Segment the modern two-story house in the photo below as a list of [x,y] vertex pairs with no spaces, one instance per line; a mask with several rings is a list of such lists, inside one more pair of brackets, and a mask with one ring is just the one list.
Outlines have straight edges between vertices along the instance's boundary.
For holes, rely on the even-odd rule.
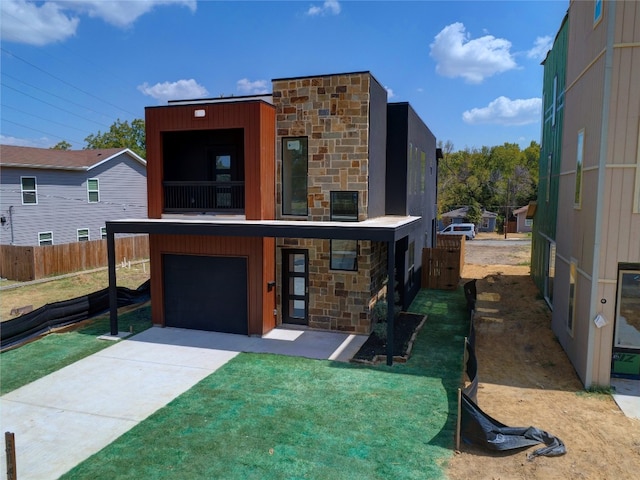
[[147,213],[146,178],[146,161],[127,148],[87,150],[62,150],[0,145],[0,244],[23,246],[51,245],[106,238],[106,221],[120,218],[124,215],[145,217]]
[[[374,304],[386,301],[392,318],[394,297],[406,308],[420,288],[421,249],[433,243],[435,226],[437,162],[435,137],[408,104],[388,104],[386,90],[368,71],[344,74],[275,79],[271,95],[171,102],[166,106],[146,108],[149,219],[125,219],[107,223],[108,245],[118,233],[150,233],[152,315],[154,324],[261,336],[282,323],[365,334],[372,330]],[[112,305],[112,333],[117,332],[117,316]]]
[[590,1],[571,1],[567,17],[562,24],[552,51],[545,62],[545,120],[541,150],[540,187],[534,222],[533,275],[552,307],[552,328],[586,387],[609,384],[612,375],[640,379],[640,89],[637,82],[640,75],[640,3],[608,0]]

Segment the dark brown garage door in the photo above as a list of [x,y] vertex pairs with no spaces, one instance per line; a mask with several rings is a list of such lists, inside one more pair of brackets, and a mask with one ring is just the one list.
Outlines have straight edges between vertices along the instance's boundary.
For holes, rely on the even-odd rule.
[[247,280],[247,262],[245,258],[237,257],[223,257],[165,254],[163,258],[165,308],[165,325],[167,326],[239,334],[248,334]]

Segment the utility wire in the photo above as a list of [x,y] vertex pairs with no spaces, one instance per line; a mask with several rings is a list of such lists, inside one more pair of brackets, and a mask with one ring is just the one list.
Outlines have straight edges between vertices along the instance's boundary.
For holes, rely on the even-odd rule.
[[66,128],[73,129],[83,133],[85,132],[85,130],[59,122],[52,120],[47,120],[47,119],[30,113],[8,105],[2,104],[0,106],[4,109],[9,109],[20,112],[25,115],[44,120],[49,122],[55,124],[62,126]]
[[[1,121],[13,124],[20,127],[24,128],[44,134],[50,136],[63,140],[67,141],[70,139],[66,139],[58,135],[47,132],[15,122],[14,122],[10,120],[4,119]],[[71,139],[72,142],[80,144],[84,142],[76,140]]]

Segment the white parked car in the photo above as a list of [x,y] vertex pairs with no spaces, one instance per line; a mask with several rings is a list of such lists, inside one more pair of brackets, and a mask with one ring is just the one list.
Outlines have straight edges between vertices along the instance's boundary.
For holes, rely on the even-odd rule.
[[471,240],[476,237],[475,225],[471,223],[456,223],[448,226],[439,233],[442,235],[465,235],[467,240]]

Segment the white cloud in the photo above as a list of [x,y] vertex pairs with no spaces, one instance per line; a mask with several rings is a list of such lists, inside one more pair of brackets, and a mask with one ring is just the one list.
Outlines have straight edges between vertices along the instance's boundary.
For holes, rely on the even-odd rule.
[[41,148],[49,148],[53,146],[58,142],[45,137],[43,137],[36,139],[27,139],[4,135],[0,135],[0,144],[4,145],[21,146]]
[[321,7],[319,6],[313,5],[307,10],[307,15],[311,16],[324,15],[328,14],[337,15],[341,12],[341,7],[340,3],[336,0],[326,0]]
[[553,43],[552,37],[548,36],[542,37],[537,37],[534,43],[534,47],[527,52],[527,57],[535,59],[542,61],[546,56],[548,51],[551,50]]
[[491,102],[485,108],[474,108],[463,113],[462,118],[465,123],[476,125],[481,124],[495,124],[509,126],[519,126],[534,123],[540,119],[541,103],[541,98],[520,99],[512,100],[503,96],[501,96]]
[[160,101],[201,98],[207,96],[208,92],[206,88],[200,85],[193,79],[183,80],[185,79],[174,82],[170,82],[158,83],[152,86],[146,82],[136,88],[144,94]]
[[463,24],[458,22],[447,26],[435,36],[434,42],[430,46],[430,56],[436,60],[436,73],[449,78],[461,77],[470,83],[481,83],[485,78],[516,68],[517,65],[510,51],[511,43],[507,40],[488,35],[475,39],[470,39]]
[[0,5],[2,17],[1,37],[3,41],[9,41],[39,46],[58,41],[62,41],[75,34],[82,14],[95,18],[99,18],[112,25],[122,28],[132,25],[138,17],[153,10],[157,6],[174,4],[186,6],[192,11],[196,11],[196,0],[148,0],[144,1],[128,0],[116,1],[94,0],[73,0],[36,2],[28,2],[24,0],[1,0]]
[[384,87],[387,92],[388,99],[391,99],[395,97],[395,95],[392,89],[388,87],[384,86],[386,87]]
[[269,83],[265,80],[261,80],[251,81],[246,78],[237,81],[237,90],[244,94],[252,95],[255,94],[262,94],[270,92]]
[[37,46],[41,46],[50,43],[63,40],[75,34],[80,18],[68,16],[62,12],[58,4],[48,2],[39,6],[34,3],[29,3],[24,0],[1,0],[0,5],[0,14],[2,18],[1,39],[5,41],[24,43]]

